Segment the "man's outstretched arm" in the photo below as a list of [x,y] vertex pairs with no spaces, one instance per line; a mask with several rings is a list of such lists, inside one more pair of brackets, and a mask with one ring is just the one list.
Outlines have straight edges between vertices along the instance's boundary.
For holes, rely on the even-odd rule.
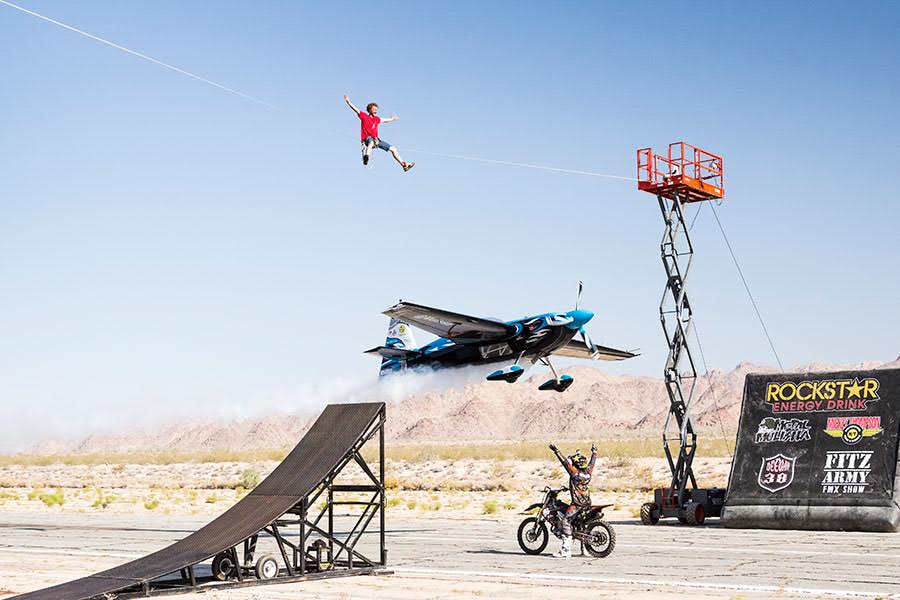
[[383,124],[388,123],[399,120],[400,117],[397,115],[391,115],[390,117],[382,118],[380,123]]
[[344,95],[343,98],[346,103],[355,114],[359,114],[361,111],[352,103],[347,95]]

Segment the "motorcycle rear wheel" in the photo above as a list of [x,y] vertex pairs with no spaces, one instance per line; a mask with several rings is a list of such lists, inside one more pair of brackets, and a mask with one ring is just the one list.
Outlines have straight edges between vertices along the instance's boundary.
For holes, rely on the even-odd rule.
[[614,530],[610,524],[601,519],[594,519],[585,524],[584,530],[584,546],[590,555],[597,558],[604,558],[608,556],[613,552],[616,542],[616,535]]
[[539,521],[537,517],[528,517],[522,521],[518,528],[517,537],[519,546],[526,554],[533,555],[541,554],[547,546],[549,539],[549,534],[545,523]]

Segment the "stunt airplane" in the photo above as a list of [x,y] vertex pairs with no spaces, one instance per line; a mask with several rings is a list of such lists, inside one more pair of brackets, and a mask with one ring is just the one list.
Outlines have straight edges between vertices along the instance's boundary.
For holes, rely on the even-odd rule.
[[[402,301],[383,312],[391,318],[385,345],[370,349],[365,353],[382,356],[381,375],[421,366],[440,368],[510,362],[513,363],[488,375],[487,380],[514,383],[524,374],[525,368],[519,364],[524,360],[549,366],[554,378],[539,386],[539,390],[563,392],[575,381],[570,375],[559,375],[549,359],[551,355],[594,360],[618,361],[638,356],[633,352],[595,345],[584,328],[585,324],[593,318],[594,313],[579,308],[582,287],[580,283],[575,309],[564,313],[547,313],[506,322],[493,319],[475,317]],[[427,345],[418,348],[409,326],[413,326],[440,337]]]

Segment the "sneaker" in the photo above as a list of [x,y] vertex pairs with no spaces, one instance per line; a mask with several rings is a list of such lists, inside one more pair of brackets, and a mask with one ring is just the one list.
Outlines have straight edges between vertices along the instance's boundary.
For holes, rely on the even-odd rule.
[[369,160],[369,156],[367,155],[363,155],[362,160],[364,165],[368,165]]
[[415,165],[414,161],[413,163],[406,163],[402,164],[404,172],[406,172],[412,169]]

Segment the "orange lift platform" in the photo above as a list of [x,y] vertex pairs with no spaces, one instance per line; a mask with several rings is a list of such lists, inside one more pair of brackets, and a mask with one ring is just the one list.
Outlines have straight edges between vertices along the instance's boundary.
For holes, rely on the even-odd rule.
[[660,319],[669,349],[664,374],[670,406],[663,430],[663,446],[672,475],[670,486],[654,490],[654,501],[643,504],[640,513],[642,523],[654,526],[662,517],[676,517],[682,524],[701,525],[707,517],[720,517],[725,495],[725,488],[699,488],[692,467],[697,445],[697,437],[691,418],[691,406],[695,391],[698,373],[689,343],[692,332],[692,311],[686,288],[694,251],[685,217],[685,206],[690,203],[723,199],[724,193],[722,157],[684,142],[669,144],[666,155],[655,154],[651,148],[637,150],[638,189],[656,196],[666,226],[660,246],[662,260],[666,273],[666,285],[659,309]]
[[671,200],[677,196],[682,203],[724,198],[723,163],[722,157],[681,141],[670,144],[666,155],[654,154],[652,147],[637,150],[638,181],[638,189]]

